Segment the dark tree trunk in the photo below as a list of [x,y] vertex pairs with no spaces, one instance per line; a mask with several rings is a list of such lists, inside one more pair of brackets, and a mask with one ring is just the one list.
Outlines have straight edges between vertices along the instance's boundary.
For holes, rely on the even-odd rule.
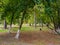
[[24,11],[22,16],[21,20],[17,33],[15,37],[17,40],[19,38],[20,32],[24,19],[26,11]]
[[[36,29],[36,15],[34,11],[34,26]],[[35,9],[34,10],[35,12]]]
[[9,34],[12,27],[12,23],[14,18],[14,13],[13,11],[10,23],[10,26],[8,32]]
[[4,22],[4,29],[7,29],[7,23],[5,19]]
[[58,26],[60,29],[60,8],[58,8]]
[[25,18],[26,9],[23,13],[20,24],[19,28],[20,30],[24,21],[24,16]]
[[60,8],[58,8],[58,16],[57,20],[58,20],[56,24],[54,21],[55,32],[57,32],[57,34],[60,34]]
[[29,26],[32,26],[30,22]]

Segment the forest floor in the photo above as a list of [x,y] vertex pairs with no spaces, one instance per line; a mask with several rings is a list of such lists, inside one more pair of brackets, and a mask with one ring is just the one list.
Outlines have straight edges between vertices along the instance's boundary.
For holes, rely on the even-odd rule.
[[18,40],[14,38],[14,37],[16,33],[10,33],[12,34],[4,33],[0,33],[0,45],[60,45],[60,35],[55,34],[51,31],[28,31],[24,32],[24,31],[20,33],[20,38]]

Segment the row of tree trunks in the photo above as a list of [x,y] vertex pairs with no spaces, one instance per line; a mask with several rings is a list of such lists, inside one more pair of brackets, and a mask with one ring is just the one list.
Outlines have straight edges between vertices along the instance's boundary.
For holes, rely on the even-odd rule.
[[[24,19],[26,11],[26,9],[23,13],[20,23],[17,33],[15,37],[17,40],[19,38],[20,32]],[[13,12],[12,15],[10,25],[8,32],[9,34],[12,27],[12,25],[14,14]],[[7,29],[7,23],[5,19],[4,22],[4,29]]]

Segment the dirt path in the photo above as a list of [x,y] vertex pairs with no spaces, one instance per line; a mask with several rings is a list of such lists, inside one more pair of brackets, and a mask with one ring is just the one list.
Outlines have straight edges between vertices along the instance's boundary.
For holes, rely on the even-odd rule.
[[8,33],[0,33],[0,45],[60,45],[60,35],[55,35],[54,33],[41,31],[33,31],[35,32],[29,31],[31,32],[22,32],[21,31],[19,40],[14,39],[14,37],[16,33],[6,34]]
[[2,42],[4,43],[0,43],[0,45],[35,45],[33,44],[21,42]]

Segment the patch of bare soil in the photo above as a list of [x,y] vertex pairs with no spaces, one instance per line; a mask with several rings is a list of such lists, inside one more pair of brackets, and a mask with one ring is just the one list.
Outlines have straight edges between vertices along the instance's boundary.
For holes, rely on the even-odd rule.
[[14,38],[14,37],[16,33],[10,33],[12,34],[4,33],[0,33],[0,45],[60,45],[60,35],[57,35],[52,32],[48,32],[40,31],[31,31],[29,32],[21,32],[20,34],[20,38],[18,40]]

